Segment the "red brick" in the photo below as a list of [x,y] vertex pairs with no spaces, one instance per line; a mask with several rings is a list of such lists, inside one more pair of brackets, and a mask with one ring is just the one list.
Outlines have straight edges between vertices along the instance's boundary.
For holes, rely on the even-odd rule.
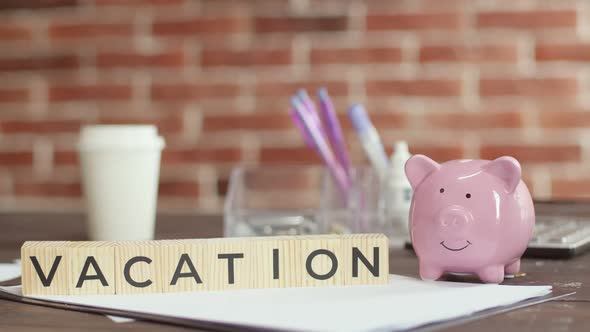
[[256,95],[260,96],[287,97],[294,94],[298,90],[302,88],[307,89],[307,91],[316,92],[319,88],[323,87],[327,88],[331,96],[346,96],[348,92],[347,83],[338,81],[318,81],[316,82],[268,82],[258,83],[256,86]]
[[33,160],[33,155],[31,151],[0,151],[0,167],[7,166],[27,166],[32,164]]
[[162,151],[162,161],[164,164],[173,163],[188,163],[203,162],[226,163],[234,163],[242,161],[242,152],[240,148],[194,148],[180,149],[168,148]]
[[590,179],[586,178],[584,179],[554,179],[552,182],[552,199],[590,199]]
[[179,6],[185,4],[186,0],[94,0],[95,6],[108,6],[131,7],[137,7],[156,6],[160,7],[161,6]]
[[78,152],[76,151],[55,151],[54,154],[53,158],[55,165],[76,165],[79,163],[78,156]]
[[314,191],[318,189],[322,178],[321,170],[314,167],[303,167],[290,165],[274,165],[276,166],[267,167],[262,171],[250,171],[246,170],[243,174],[243,179],[247,187],[253,189],[253,191],[260,191],[269,193],[279,191]]
[[199,184],[195,181],[190,181],[186,180],[180,181],[168,181],[164,180],[159,183],[158,194],[161,197],[169,197],[173,196],[186,197],[190,197],[195,198],[199,196]]
[[536,46],[535,55],[537,61],[590,61],[590,44],[541,44]]
[[22,88],[8,88],[0,87],[0,103],[3,102],[25,102],[29,100],[29,93],[28,89]]
[[[408,123],[408,118],[406,113],[392,112],[386,113],[380,112],[370,114],[371,119],[378,130],[385,130],[395,128],[401,128],[406,127]],[[346,121],[350,123],[350,120]]]
[[199,18],[183,19],[177,19],[165,21],[157,21],[153,23],[152,31],[155,35],[166,36],[176,35],[183,36],[192,36],[200,34],[227,34],[245,31],[248,29],[248,22],[245,18],[235,17],[225,17],[213,18],[197,17]]
[[19,120],[0,120],[0,132],[8,134],[23,133],[41,134],[60,133],[68,132],[70,133],[74,133],[78,132],[81,124],[80,121],[74,120],[31,120],[27,121]]
[[204,50],[201,56],[201,64],[206,67],[213,66],[238,66],[242,67],[249,66],[274,65],[287,65],[291,63],[291,49],[276,49],[272,50],[256,49],[254,50],[237,51],[227,50]]
[[127,116],[115,117],[109,117],[103,116],[99,117],[98,122],[100,124],[149,124],[153,125],[157,127],[160,134],[175,134],[181,132],[183,129],[183,122],[181,116],[175,117],[169,116],[165,117],[155,118],[149,116],[141,115],[136,116],[128,115]]
[[213,115],[204,117],[203,122],[203,131],[210,131],[237,130],[272,130],[293,128],[293,124],[288,113],[285,111],[284,113],[264,114],[257,113],[255,114],[241,114],[221,115],[217,116]]
[[479,89],[481,96],[520,96],[539,97],[550,96],[554,97],[561,96],[565,97],[577,95],[577,82],[575,78],[569,79],[551,79],[481,79]]
[[80,183],[58,183],[54,182],[26,183],[20,183],[16,182],[14,186],[14,194],[17,196],[38,196],[50,198],[51,197],[82,197],[82,191]]
[[575,10],[537,10],[535,11],[517,11],[495,12],[482,12],[477,15],[476,20],[477,27],[484,28],[504,28],[527,29],[537,29],[575,27],[577,23],[577,16]]
[[101,52],[97,55],[96,62],[98,67],[103,68],[126,67],[134,68],[139,67],[182,67],[185,62],[185,57],[182,50],[175,50],[171,51],[166,51],[153,54],[142,54],[134,52],[117,52],[113,51],[109,52]]
[[36,71],[41,70],[64,69],[74,69],[79,67],[79,60],[76,55],[68,54],[62,55],[35,56],[23,57],[16,57],[0,58],[0,71],[14,71],[29,70]]
[[[410,152],[413,154],[423,154],[440,163],[445,161],[464,158],[464,153],[463,148],[459,146],[449,145],[442,146],[438,145],[424,145],[410,144]],[[388,147],[388,153],[391,153],[391,147]]]
[[577,145],[488,145],[481,147],[480,154],[483,159],[489,159],[491,160],[506,155],[514,157],[523,163],[538,163],[545,162],[549,163],[569,161],[581,161],[581,147]]
[[30,28],[24,25],[18,23],[12,22],[0,22],[0,41],[17,41],[30,40],[32,36],[32,33]]
[[133,32],[133,26],[132,22],[126,23],[87,22],[65,23],[52,22],[49,27],[49,34],[52,39],[84,39],[90,41],[94,38],[103,37],[132,36]]
[[155,100],[171,100],[202,99],[213,98],[234,97],[239,94],[239,86],[235,84],[225,83],[196,83],[198,84],[180,83],[167,84],[153,83],[151,90],[151,97]]
[[256,33],[262,33],[285,32],[289,33],[312,32],[343,31],[347,29],[348,23],[348,18],[345,16],[335,15],[337,16],[297,17],[292,16],[272,17],[256,17],[254,20],[254,28]]
[[517,112],[463,112],[459,113],[430,113],[424,117],[426,125],[436,128],[467,129],[466,130],[488,129],[505,128],[520,128],[523,124],[521,114]]
[[461,23],[460,15],[455,13],[436,13],[434,14],[371,14],[367,16],[366,28],[370,31],[379,30],[454,30],[459,28]]
[[545,128],[586,128],[590,127],[590,112],[586,111],[569,111],[555,110],[553,111],[542,111],[539,115],[540,121],[540,125]]
[[332,48],[328,49],[322,48],[311,49],[310,62],[313,64],[364,64],[387,63],[399,63],[402,59],[402,51],[400,48],[384,47],[373,47],[369,48]]
[[0,10],[23,9],[43,9],[63,7],[72,7],[78,5],[78,0],[2,0],[0,3]]
[[518,56],[516,47],[512,46],[477,46],[473,47],[459,46],[425,46],[420,49],[419,57],[420,61],[425,63],[430,62],[516,62]]
[[366,82],[366,91],[369,96],[389,96],[396,95],[419,96],[435,96],[439,97],[446,96],[459,96],[461,93],[461,82],[456,80],[450,80],[439,79],[435,80],[370,80]]
[[319,164],[321,161],[317,155],[313,150],[306,147],[268,147],[266,148],[262,148],[260,152],[260,162],[265,163],[306,164]]
[[[369,111],[369,116],[378,131],[390,129],[401,128],[405,127],[408,123],[408,119],[407,114],[398,112],[393,112],[385,110],[380,110],[378,111]],[[352,130],[352,125],[348,114],[339,114],[338,117],[343,130],[347,131]]]
[[55,102],[82,100],[126,100],[131,98],[132,94],[132,90],[131,86],[118,84],[112,83],[114,84],[98,84],[76,85],[54,85],[49,88],[49,100]]

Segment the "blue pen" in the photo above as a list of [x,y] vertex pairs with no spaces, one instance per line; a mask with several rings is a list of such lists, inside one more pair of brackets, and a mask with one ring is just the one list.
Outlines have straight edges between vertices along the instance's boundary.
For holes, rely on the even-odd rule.
[[371,122],[363,106],[359,104],[354,104],[349,110],[349,117],[358,136],[362,146],[371,164],[376,171],[380,179],[385,181],[388,168],[388,160],[377,131]]

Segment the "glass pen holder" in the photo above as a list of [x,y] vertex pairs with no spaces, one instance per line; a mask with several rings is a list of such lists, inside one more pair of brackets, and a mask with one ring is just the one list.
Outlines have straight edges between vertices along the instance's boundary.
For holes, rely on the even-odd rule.
[[389,237],[391,246],[401,246],[407,237],[407,208],[401,212],[387,203],[391,200],[391,194],[386,184],[382,182],[372,168],[365,167],[353,168],[350,173],[351,184],[349,188],[340,188],[325,168],[309,166],[265,166],[252,168],[244,167],[236,168],[232,172],[224,209],[224,236],[231,237],[294,235],[366,233],[384,233]]

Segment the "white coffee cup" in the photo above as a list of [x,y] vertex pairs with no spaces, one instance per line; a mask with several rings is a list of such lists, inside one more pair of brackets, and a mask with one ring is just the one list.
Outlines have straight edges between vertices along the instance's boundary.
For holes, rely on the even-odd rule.
[[94,125],[81,128],[78,148],[81,164],[82,182],[86,202],[88,235],[91,240],[148,240],[154,238],[159,173],[161,152],[164,147],[164,140],[158,134],[155,126],[147,125]]

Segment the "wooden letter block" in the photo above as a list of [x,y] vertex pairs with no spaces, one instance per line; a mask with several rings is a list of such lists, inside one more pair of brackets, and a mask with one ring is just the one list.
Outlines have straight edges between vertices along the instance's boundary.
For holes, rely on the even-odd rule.
[[307,238],[303,238],[300,243],[301,247],[299,251],[301,263],[303,264],[301,284],[302,287],[336,285],[342,285],[344,279],[343,258],[342,243],[343,245],[342,237],[327,236],[318,236]]
[[62,241],[56,242],[25,242],[21,248],[22,280],[22,289],[23,295],[69,295],[70,287],[72,283],[72,279],[68,272],[70,260],[68,246],[69,242]]
[[387,284],[389,271],[388,240],[383,234],[292,236],[179,240],[103,242],[27,242],[21,247],[23,295],[90,295],[209,291],[255,288]]
[[70,295],[104,295],[115,294],[115,286],[116,282],[115,275],[115,264],[114,260],[115,250],[115,243],[99,241],[101,242],[71,242],[68,247],[70,255],[69,256],[70,291]]
[[207,282],[207,290],[222,290],[237,289],[254,288],[255,274],[257,270],[256,264],[254,264],[256,255],[256,242],[258,238],[229,238],[225,239],[209,239],[207,245],[207,255],[208,257],[207,266],[210,271]]
[[115,263],[116,289],[116,294],[131,294],[154,293],[159,293],[163,291],[162,282],[163,284],[160,256],[162,247],[158,241],[128,241],[123,242],[119,242],[115,249],[114,259]]
[[206,254],[207,244],[207,240],[172,240],[168,241],[161,241],[162,245],[161,263],[162,269],[162,292],[185,292],[207,290],[207,286],[204,281],[207,280],[209,271],[207,266],[208,260],[208,255]]
[[388,248],[388,238],[382,234],[356,234],[345,236],[343,243],[343,262],[344,284],[349,285],[360,285],[387,284],[389,277],[389,262],[388,251],[382,248]]
[[256,267],[256,277],[254,281],[254,288],[271,288],[300,287],[302,278],[302,269],[296,268],[302,266],[301,261],[301,255],[294,255],[290,254],[300,252],[300,239],[288,236],[279,236],[277,237],[270,237],[260,238],[254,242],[256,246],[256,254],[254,258],[254,264]]

